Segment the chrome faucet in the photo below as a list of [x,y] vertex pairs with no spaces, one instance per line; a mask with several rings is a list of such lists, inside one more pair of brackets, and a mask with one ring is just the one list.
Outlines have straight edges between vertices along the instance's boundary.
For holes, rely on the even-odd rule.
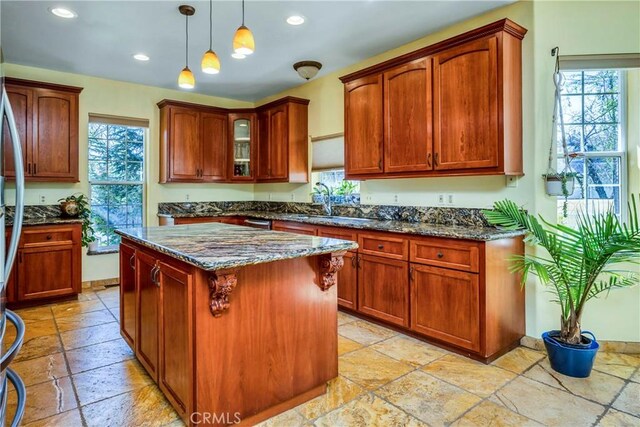
[[331,195],[331,190],[326,184],[319,182],[318,181],[315,185],[318,187],[322,187],[326,190],[326,194],[324,195],[323,202],[323,206],[324,210],[327,215],[331,216],[332,212],[332,205],[331,198],[330,193]]

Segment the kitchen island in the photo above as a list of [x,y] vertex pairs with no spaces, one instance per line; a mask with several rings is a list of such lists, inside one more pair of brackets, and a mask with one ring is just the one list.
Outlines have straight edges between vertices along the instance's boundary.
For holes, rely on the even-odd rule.
[[342,266],[344,252],[357,248],[357,244],[349,241],[262,230],[217,223],[193,225],[123,229],[116,231],[123,237],[120,249],[120,320],[121,334],[134,351],[139,360],[187,425],[254,424],[324,393],[327,381],[337,376],[337,273]]

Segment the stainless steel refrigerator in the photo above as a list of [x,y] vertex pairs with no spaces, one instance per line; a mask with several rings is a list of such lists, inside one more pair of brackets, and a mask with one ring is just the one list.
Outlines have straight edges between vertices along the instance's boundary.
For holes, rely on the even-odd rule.
[[[0,176],[0,234],[0,308],[0,426],[19,426],[24,413],[26,398],[26,391],[23,381],[9,366],[19,351],[23,343],[25,327],[24,322],[17,314],[6,308],[6,282],[12,269],[16,254],[18,242],[22,227],[24,204],[24,172],[22,167],[17,166],[15,181],[15,212],[13,216],[12,234],[9,243],[5,245],[4,231],[6,225],[5,182],[4,176]],[[5,144],[11,144],[15,165],[23,165],[23,158],[21,150],[20,138],[11,106],[10,100],[5,89],[2,49],[0,44],[0,79],[1,83],[0,118],[2,125],[0,129],[0,165],[4,164]],[[7,410],[7,401],[10,390],[8,383],[12,383],[16,393],[16,403],[15,410],[10,414]],[[5,334],[7,330],[7,322],[12,323],[16,329],[15,340],[11,343],[5,343]]]

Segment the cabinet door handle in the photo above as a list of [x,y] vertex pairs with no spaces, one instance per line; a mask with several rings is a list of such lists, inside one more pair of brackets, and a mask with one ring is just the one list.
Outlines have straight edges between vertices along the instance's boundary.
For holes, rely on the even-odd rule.
[[157,281],[157,276],[159,271],[159,267],[158,266],[154,266],[151,271],[150,274],[151,278],[151,282],[153,283],[158,287],[160,286],[158,280]]
[[379,160],[378,164],[378,168],[381,170],[383,169],[382,160]]
[[414,267],[410,267],[409,272],[409,277],[410,281],[413,281],[414,279],[414,272],[415,268]]
[[31,164],[29,161],[27,164],[27,174],[31,174]]
[[355,268],[361,268],[361,256],[359,255],[357,255],[357,267]]
[[33,163],[33,175],[36,175],[37,167],[37,163]]
[[437,255],[438,258],[443,258],[444,254],[442,252],[438,252]]
[[130,258],[129,263],[132,270],[135,270],[135,254],[133,254]]
[[437,151],[434,155],[434,166],[438,166],[438,153]]
[[353,256],[351,259],[352,268],[357,268],[357,256]]
[[431,153],[428,153],[427,156],[427,166],[430,167],[432,166],[431,161]]
[[22,251],[20,251],[19,254],[19,263],[22,263],[23,262],[23,258]]

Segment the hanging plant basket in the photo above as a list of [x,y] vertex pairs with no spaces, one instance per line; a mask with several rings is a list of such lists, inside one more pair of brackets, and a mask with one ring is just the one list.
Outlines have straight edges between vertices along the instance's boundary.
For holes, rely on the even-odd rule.
[[546,194],[550,196],[563,196],[567,197],[572,194],[573,194],[575,186],[576,173],[570,172],[572,173],[566,173],[546,174],[542,176],[545,181],[545,186]]

